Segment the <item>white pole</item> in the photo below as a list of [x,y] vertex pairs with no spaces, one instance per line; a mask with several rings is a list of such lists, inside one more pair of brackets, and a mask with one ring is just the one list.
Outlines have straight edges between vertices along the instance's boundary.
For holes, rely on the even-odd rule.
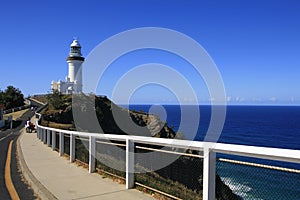
[[95,137],[89,136],[89,173],[91,173],[95,171],[95,156],[96,142]]
[[70,136],[70,161],[71,163],[75,161],[75,136],[76,135],[72,134]]
[[65,133],[61,132],[59,134],[59,156],[63,156],[64,152],[64,134]]
[[134,187],[134,142],[132,140],[126,139],[126,189],[130,189]]
[[204,152],[203,169],[203,200],[215,200],[215,183],[216,165],[216,153],[212,151],[212,150],[208,148],[204,148]]

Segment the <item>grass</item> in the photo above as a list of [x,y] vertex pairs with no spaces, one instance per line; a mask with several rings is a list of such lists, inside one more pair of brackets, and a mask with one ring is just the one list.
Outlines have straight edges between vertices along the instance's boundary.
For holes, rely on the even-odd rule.
[[21,117],[24,113],[28,111],[30,109],[26,109],[24,110],[23,110],[7,114],[5,114],[3,115],[6,120],[7,120],[8,116],[12,116],[12,120],[16,120]]
[[40,102],[45,104],[47,101],[47,95],[38,95],[31,97],[33,100],[36,100]]
[[161,191],[163,192],[179,198],[192,200],[197,199],[201,200],[202,198],[202,191],[197,192],[187,188],[186,186],[182,184],[172,180],[164,178],[156,173],[157,172],[147,172],[149,173],[140,174],[136,174],[135,176],[136,182],[138,182],[142,184]]
[[74,130],[74,125],[72,124],[65,124],[53,122],[47,121],[42,121],[41,125],[43,126],[47,126],[53,128],[68,130]]

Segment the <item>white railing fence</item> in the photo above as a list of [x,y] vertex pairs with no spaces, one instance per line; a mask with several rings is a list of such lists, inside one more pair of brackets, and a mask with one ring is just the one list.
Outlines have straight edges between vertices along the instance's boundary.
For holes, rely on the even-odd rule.
[[[75,137],[77,136],[89,139],[89,172],[91,173],[95,171],[95,154],[96,140],[101,139],[126,142],[126,190],[134,187],[134,166],[134,144],[136,143],[148,145],[155,145],[166,146],[174,148],[182,148],[199,151],[203,152],[203,200],[210,200],[215,199],[216,161],[216,153],[220,153],[232,155],[236,155],[280,161],[296,163],[300,163],[300,150],[295,150],[272,148],[238,145],[218,143],[214,143],[195,141],[191,141],[172,139],[156,138],[136,136],[91,133],[71,131],[45,127],[37,124],[37,137],[45,144],[53,149],[59,148],[59,154],[61,157],[64,153],[64,136],[66,135],[70,136],[70,162],[74,162],[75,158]],[[56,134],[59,133],[59,147],[56,147]],[[53,137],[49,137],[51,133]]]

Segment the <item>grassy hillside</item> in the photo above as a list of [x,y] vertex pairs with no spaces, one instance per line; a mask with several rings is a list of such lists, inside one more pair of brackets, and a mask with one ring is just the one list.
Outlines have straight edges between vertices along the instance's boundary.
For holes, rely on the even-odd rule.
[[[101,132],[98,127],[91,126],[91,121],[93,121],[91,114],[95,109],[98,121],[104,133],[121,134],[139,135],[166,138],[175,138],[176,134],[172,128],[168,127],[166,122],[161,121],[158,116],[153,115],[142,112],[133,111],[119,107],[107,98],[108,97],[102,96],[86,95],[82,94],[73,99],[71,95],[62,95],[56,93],[52,94],[49,94],[47,99],[49,103],[47,107],[42,112],[43,117],[41,123],[46,126],[50,126],[54,128],[58,128],[90,132]],[[79,113],[82,120],[75,125],[73,117],[73,110],[77,113]],[[113,114],[119,118],[118,125],[115,120]],[[136,126],[134,129],[132,125],[132,120]]]

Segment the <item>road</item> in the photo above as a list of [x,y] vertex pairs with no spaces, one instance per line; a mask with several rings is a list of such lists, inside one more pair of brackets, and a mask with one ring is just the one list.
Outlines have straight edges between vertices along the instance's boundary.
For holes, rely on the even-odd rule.
[[[0,200],[7,200],[11,199],[11,197],[7,187],[10,188],[9,190],[11,191],[11,187],[9,187],[9,184],[5,183],[5,168],[7,160],[7,155],[10,154],[8,150],[10,142],[13,141],[11,151],[11,160],[10,171],[12,183],[18,195],[21,200],[29,200],[36,199],[33,192],[30,188],[24,181],[22,177],[22,172],[19,171],[17,163],[16,146],[17,140],[20,134],[20,130],[24,127],[25,123],[28,118],[33,116],[34,114],[31,110],[25,112],[20,119],[22,121],[19,126],[12,130],[8,130],[0,132]],[[7,172],[6,175],[7,177]]]

